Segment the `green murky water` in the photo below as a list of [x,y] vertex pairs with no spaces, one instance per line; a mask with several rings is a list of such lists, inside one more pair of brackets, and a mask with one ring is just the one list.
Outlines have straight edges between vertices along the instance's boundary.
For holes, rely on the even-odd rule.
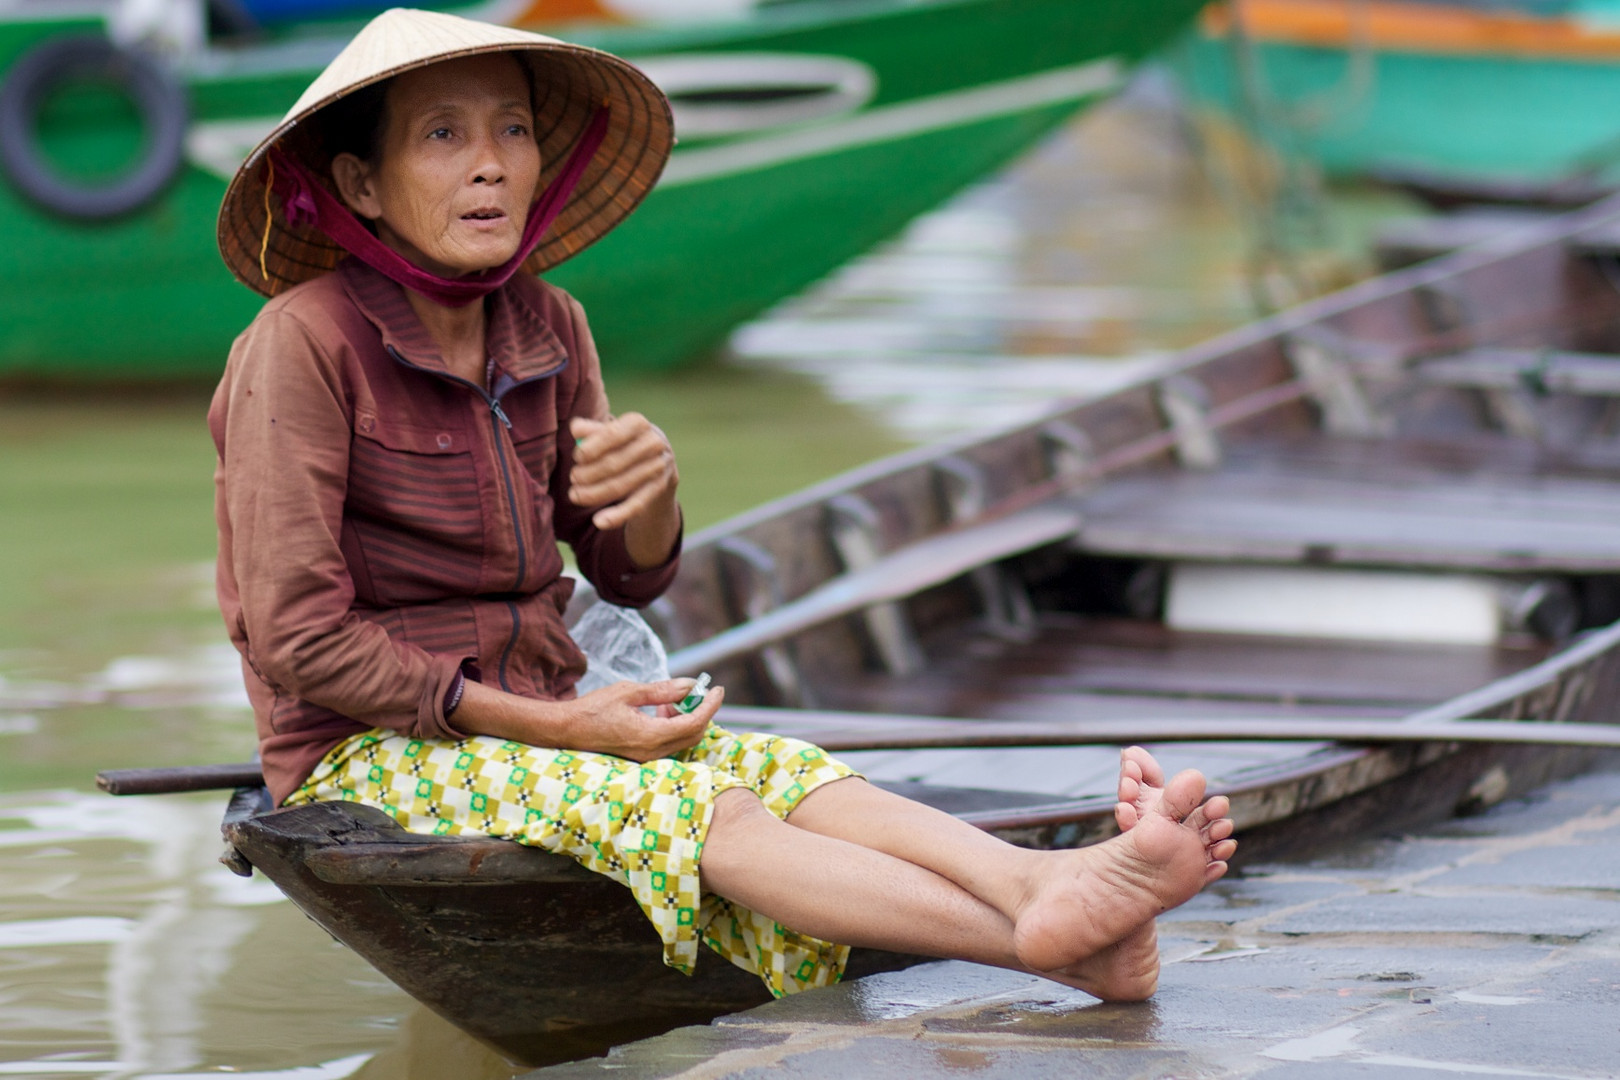
[[[423,1010],[316,928],[262,880],[241,881],[217,865],[219,796],[114,799],[92,793],[97,768],[240,760],[251,751],[251,722],[212,598],[211,446],[204,426],[207,389],[176,388],[134,396],[0,396],[0,1075],[162,1077],[218,1074],[320,1078],[501,1077],[512,1070]],[[1011,172],[918,224],[901,243],[859,263],[736,337],[732,357],[659,378],[608,378],[616,409],[644,411],[669,432],[681,460],[683,504],[694,529],[922,438],[1015,419],[1060,397],[1106,390],[1138,363],[1252,317],[1251,259],[1232,183],[1212,184],[1181,128],[1160,110],[1119,104],[1090,115]],[[1383,195],[1341,192],[1323,206],[1309,250],[1272,278],[1350,279],[1364,267],[1357,254],[1372,223],[1406,207]]]

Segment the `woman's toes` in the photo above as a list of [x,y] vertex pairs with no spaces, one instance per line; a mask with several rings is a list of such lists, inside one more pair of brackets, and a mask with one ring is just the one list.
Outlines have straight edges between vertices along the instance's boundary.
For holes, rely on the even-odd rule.
[[1115,811],[1116,823],[1119,829],[1123,833],[1135,827],[1139,820],[1139,814],[1134,802],[1126,801],[1120,801],[1116,806]]
[[1165,782],[1163,770],[1149,752],[1142,747],[1132,745],[1121,750],[1122,761],[1128,763],[1137,770],[1139,779],[1151,786],[1162,787]]
[[1212,862],[1224,864],[1231,858],[1237,849],[1237,841],[1230,839],[1224,839],[1213,845],[1208,849],[1210,858]]
[[1202,830],[1202,834],[1207,844],[1212,844],[1232,836],[1235,829],[1235,825],[1232,819],[1224,817],[1210,823]]
[[1223,796],[1214,796],[1198,807],[1187,817],[1186,821],[1189,826],[1202,831],[1219,819],[1223,819],[1230,807],[1229,800]]
[[1141,786],[1138,780],[1122,775],[1119,780],[1118,791],[1118,799],[1122,802],[1136,803],[1141,794]]
[[[1207,781],[1201,772],[1189,769],[1181,772],[1171,779],[1165,787],[1160,802],[1161,811],[1177,822],[1187,821],[1201,805]],[[1200,819],[1194,828],[1202,828],[1205,822]]]
[[1228,864],[1224,861],[1211,862],[1206,868],[1204,875],[1204,885],[1206,886],[1220,879],[1227,872]]

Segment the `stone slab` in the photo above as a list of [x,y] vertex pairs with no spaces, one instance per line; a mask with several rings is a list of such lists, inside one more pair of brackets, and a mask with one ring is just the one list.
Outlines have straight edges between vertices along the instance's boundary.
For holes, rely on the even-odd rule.
[[1527,887],[1544,889],[1608,891],[1620,896],[1620,828],[1583,835],[1579,841],[1526,850],[1516,850],[1498,857],[1457,867],[1430,879],[1427,884],[1435,888],[1455,888],[1465,886]]
[[1352,884],[1334,880],[1241,878],[1218,882],[1181,907],[1173,910],[1161,918],[1161,925],[1187,923],[1243,923],[1266,918],[1307,903],[1317,903],[1333,898],[1361,896],[1363,891]]
[[1499,892],[1419,893],[1419,892],[1372,893],[1329,900],[1305,910],[1297,910],[1264,923],[1263,930],[1286,935],[1352,933],[1394,935],[1463,933],[1552,938],[1576,938],[1607,930],[1620,929],[1620,900],[1596,899],[1549,892],[1518,894]]

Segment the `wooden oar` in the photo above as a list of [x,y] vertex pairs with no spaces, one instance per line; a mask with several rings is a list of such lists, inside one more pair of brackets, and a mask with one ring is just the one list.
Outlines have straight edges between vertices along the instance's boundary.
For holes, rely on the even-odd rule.
[[[1044,747],[1214,741],[1332,741],[1356,743],[1458,742],[1557,745],[1620,748],[1620,725],[1490,720],[1418,721],[1347,719],[1187,719],[1025,723],[852,713],[812,712],[734,706],[726,715],[731,726],[805,738],[830,751]],[[103,771],[96,776],[99,789],[114,795],[160,794],[259,786],[263,781],[258,763],[246,763]]]
[[161,794],[260,786],[264,783],[259,762],[134,769],[108,770],[97,773],[96,782],[99,789],[113,795]]

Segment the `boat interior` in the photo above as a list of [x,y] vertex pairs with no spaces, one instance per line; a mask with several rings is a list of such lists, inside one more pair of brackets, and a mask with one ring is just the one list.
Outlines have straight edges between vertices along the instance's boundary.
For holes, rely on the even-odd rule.
[[[1495,274],[1487,258],[1476,271],[1422,278],[1338,314],[1221,350],[1139,389],[1060,415],[1016,437],[930,457],[785,513],[794,534],[744,528],[697,549],[697,588],[717,588],[738,620],[733,625],[692,625],[693,598],[661,612],[677,673],[714,668],[736,703],[837,715],[847,726],[851,713],[1021,721],[1297,717],[1406,718],[1540,662],[1581,632],[1620,620],[1620,299],[1613,281],[1620,233],[1605,223],[1531,256],[1545,277]],[[869,776],[953,807],[1106,796],[1118,765],[1110,748],[855,751],[846,756]],[[1199,763],[1218,785],[1324,746],[1236,742],[1160,748],[1170,766]],[[1045,482],[1008,478],[1019,451],[1042,462]],[[733,722],[772,722],[773,708],[742,708]],[[934,794],[916,785],[997,792]]]

